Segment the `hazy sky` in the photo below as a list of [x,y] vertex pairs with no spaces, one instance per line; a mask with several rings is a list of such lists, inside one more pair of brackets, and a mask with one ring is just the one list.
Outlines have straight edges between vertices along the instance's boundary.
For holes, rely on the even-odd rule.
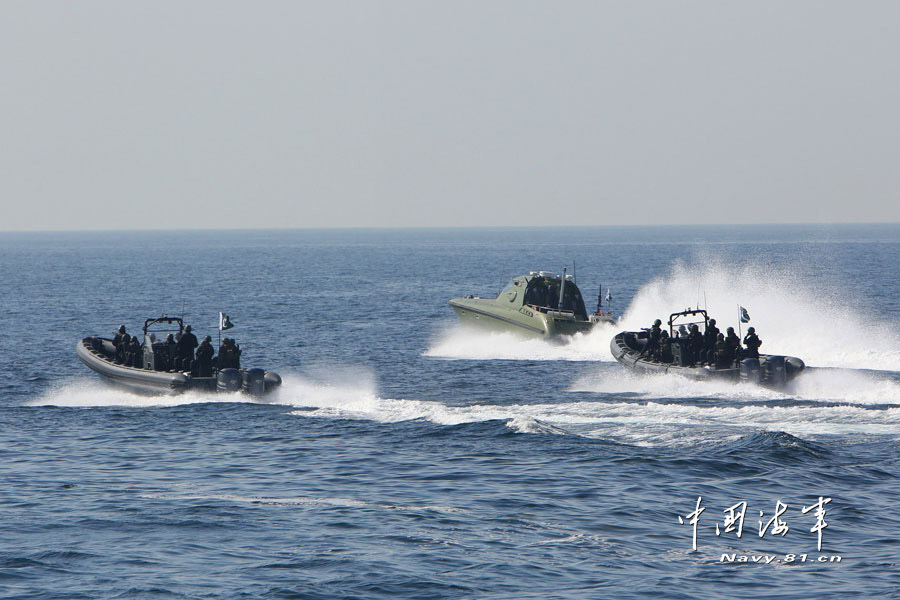
[[294,2],[37,2],[0,0],[0,230],[372,226],[580,225],[687,223],[900,221],[900,2],[724,2],[463,2]]

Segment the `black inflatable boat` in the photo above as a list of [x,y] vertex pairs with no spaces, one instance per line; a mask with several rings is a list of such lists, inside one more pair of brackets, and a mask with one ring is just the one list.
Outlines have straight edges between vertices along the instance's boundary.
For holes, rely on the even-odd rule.
[[211,377],[197,377],[186,371],[167,371],[163,369],[167,362],[165,342],[157,337],[158,333],[173,332],[182,333],[184,329],[182,318],[164,316],[146,320],[143,329],[144,339],[141,349],[143,353],[140,367],[122,364],[116,361],[116,350],[111,339],[94,336],[84,338],[76,345],[76,354],[85,365],[109,381],[140,393],[171,394],[194,390],[210,392],[243,392],[256,396],[264,395],[280,386],[281,378],[277,373],[257,368],[245,369],[227,368],[213,371]]
[[611,351],[616,360],[626,367],[637,371],[655,373],[672,373],[699,380],[727,380],[753,383],[771,388],[781,388],[800,374],[805,368],[804,362],[797,357],[780,355],[760,354],[758,358],[737,359],[727,365],[706,364],[692,360],[687,349],[682,346],[683,338],[674,336],[677,325],[703,324],[705,329],[709,320],[706,311],[701,309],[689,310],[671,314],[668,321],[671,356],[665,357],[672,360],[657,360],[648,355],[641,355],[650,338],[648,330],[619,332],[610,342]]

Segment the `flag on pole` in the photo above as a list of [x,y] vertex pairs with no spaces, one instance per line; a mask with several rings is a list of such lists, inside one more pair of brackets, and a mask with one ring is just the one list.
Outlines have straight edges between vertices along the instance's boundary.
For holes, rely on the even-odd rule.
[[611,292],[612,291],[608,288],[606,298],[608,306],[612,299]]
[[750,321],[750,317],[748,312],[746,308],[739,306],[740,316],[740,322],[743,323],[747,323]]
[[221,312],[219,314],[219,331],[224,331],[233,328],[234,326],[230,319],[228,315]]

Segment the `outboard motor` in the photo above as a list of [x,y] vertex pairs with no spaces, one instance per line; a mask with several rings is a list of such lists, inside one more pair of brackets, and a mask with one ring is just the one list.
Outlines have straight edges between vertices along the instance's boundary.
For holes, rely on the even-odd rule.
[[805,363],[800,359],[796,357],[785,357],[785,368],[786,376],[789,380],[792,379],[801,373],[805,367]]
[[769,356],[762,364],[761,368],[762,374],[762,378],[768,385],[777,387],[784,386],[787,380],[786,377],[785,360],[785,356]]
[[282,384],[282,379],[277,373],[269,371],[265,371],[265,386],[267,391]]
[[741,361],[740,366],[740,379],[742,383],[751,383],[758,384],[760,381],[760,363],[759,359],[753,358],[748,358]]
[[243,391],[254,396],[262,396],[265,392],[265,370],[258,368],[243,370]]
[[220,370],[217,377],[217,392],[236,392],[242,390],[243,379],[240,370],[232,368],[228,368]]

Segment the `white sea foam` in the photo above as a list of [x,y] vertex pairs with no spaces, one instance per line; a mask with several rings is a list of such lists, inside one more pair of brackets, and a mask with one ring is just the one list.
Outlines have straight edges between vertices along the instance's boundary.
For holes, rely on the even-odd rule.
[[451,327],[439,334],[424,355],[432,358],[483,360],[582,361],[614,361],[609,348],[610,339],[618,330],[614,325],[600,324],[588,333],[579,333],[572,336],[551,341],[538,338],[527,338],[510,333],[500,332],[488,332],[461,325]]
[[296,411],[292,414],[305,417],[315,417],[363,419],[384,422],[395,422],[420,419],[443,425],[452,425],[497,420],[506,421],[506,426],[518,433],[573,434],[595,437],[608,437],[649,444],[669,443],[678,438],[695,442],[699,438],[722,439],[722,429],[731,430],[734,435],[741,435],[750,430],[784,431],[796,435],[852,433],[896,434],[900,425],[900,408],[873,408],[851,405],[829,406],[770,406],[766,404],[750,404],[739,406],[707,406],[683,403],[653,402],[617,402],[587,401],[547,404],[533,404],[448,406],[437,402],[400,399],[384,399],[375,397],[364,405],[351,400],[345,407],[334,404],[314,410]]
[[95,379],[79,379],[65,382],[57,385],[40,397],[24,403],[28,406],[91,407],[137,407],[141,408],[168,407],[190,404],[218,402],[254,402],[251,397],[239,393],[229,394],[219,394],[208,392],[191,392],[175,395],[143,395],[130,392],[122,388],[106,385]]
[[96,379],[81,379],[64,382],[54,387],[39,398],[26,402],[28,406],[93,407],[129,407],[144,408],[169,407],[201,403],[232,402],[324,407],[334,405],[346,408],[356,405],[363,409],[376,399],[376,383],[371,371],[351,367],[313,370],[310,375],[286,374],[281,388],[259,399],[242,393],[221,393],[192,391],[175,395],[143,395],[134,393],[119,387],[107,385]]
[[670,374],[647,374],[606,367],[598,369],[595,373],[581,377],[570,387],[570,391],[609,394],[620,394],[649,399],[694,399],[699,398],[720,399],[731,402],[738,401],[789,399],[828,402],[837,402],[860,405],[900,404],[900,380],[877,372],[841,369],[809,369],[783,390],[771,390],[757,386],[725,381],[697,381]]

